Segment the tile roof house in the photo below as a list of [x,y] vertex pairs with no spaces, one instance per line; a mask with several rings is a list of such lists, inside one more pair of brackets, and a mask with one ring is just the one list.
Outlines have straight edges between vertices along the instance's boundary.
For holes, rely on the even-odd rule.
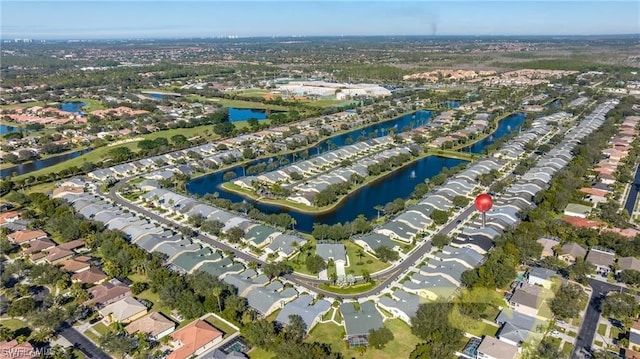
[[102,306],[110,304],[132,294],[129,287],[116,279],[109,280],[109,282],[95,286],[87,290],[91,297],[92,298],[88,300],[83,304],[95,304],[98,306]]
[[14,222],[19,219],[20,219],[20,212],[15,211],[12,211],[8,212],[0,213],[0,226],[2,226],[8,223]]
[[165,316],[158,312],[151,312],[143,317],[131,322],[125,329],[129,334],[133,334],[137,332],[140,332],[148,334],[150,339],[156,341],[175,331],[176,324]]
[[108,277],[103,271],[96,267],[92,267],[87,270],[76,273],[73,274],[71,278],[72,282],[79,282],[83,284],[89,284],[93,285],[96,284],[100,284],[105,281]]
[[214,347],[222,341],[223,335],[220,331],[203,320],[197,318],[197,320],[177,331],[171,334],[172,340],[171,345],[175,348],[167,357],[167,359],[185,359],[199,355]]
[[573,242],[569,242],[564,244],[561,248],[560,254],[559,254],[558,258],[562,260],[568,264],[572,264],[576,262],[577,259],[584,259],[585,255],[587,254],[587,250],[578,244]]
[[586,262],[593,264],[596,268],[596,272],[605,275],[610,272],[615,261],[615,252],[601,248],[597,248],[595,247],[590,250],[585,259]]
[[125,323],[123,324],[129,323],[146,315],[147,311],[146,306],[132,297],[126,297],[101,308],[98,312],[103,317],[103,321],[107,326],[114,322]]
[[75,253],[71,250],[63,248],[59,246],[49,249],[48,253],[44,259],[47,262],[51,264],[56,264],[66,259],[71,258]]
[[14,340],[8,341],[0,342],[0,359],[32,359],[41,357],[39,352],[37,352],[33,345],[28,342],[19,343],[15,338]]
[[360,310],[356,310],[354,303],[344,303],[340,305],[340,311],[342,314],[345,325],[346,333],[346,340],[351,348],[355,347],[368,345],[368,339],[369,331],[381,328],[383,325],[382,316],[375,307],[375,303],[368,301],[360,304]]
[[76,273],[82,272],[88,270],[90,267],[89,258],[82,256],[85,258],[76,258],[68,259],[60,263],[62,269],[67,272]]
[[477,349],[477,359],[513,359],[517,356],[518,352],[518,347],[514,345],[500,340],[493,337],[485,336],[482,341],[480,345]]
[[20,230],[7,235],[7,238],[14,243],[21,244],[29,242],[38,239],[43,239],[47,237],[47,235],[44,231],[40,230]]

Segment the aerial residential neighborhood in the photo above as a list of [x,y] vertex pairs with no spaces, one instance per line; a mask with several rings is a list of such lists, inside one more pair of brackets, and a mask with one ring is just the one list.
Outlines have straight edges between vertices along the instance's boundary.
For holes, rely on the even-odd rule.
[[[327,359],[350,358],[391,359],[533,359],[640,358],[640,101],[640,65],[636,3],[618,2],[604,10],[599,3],[557,5],[554,12],[534,3],[503,3],[501,18],[480,4],[431,3],[313,2],[270,3],[162,2],[80,3],[63,11],[61,2],[9,2],[2,4],[0,94],[0,358]],[[340,15],[358,13],[348,22],[335,22]],[[269,28],[246,22],[269,19]],[[65,27],[48,19],[53,17],[69,24]]]

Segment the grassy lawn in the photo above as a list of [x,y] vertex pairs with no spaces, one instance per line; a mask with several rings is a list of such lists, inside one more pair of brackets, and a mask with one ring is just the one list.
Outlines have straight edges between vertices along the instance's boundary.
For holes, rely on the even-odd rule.
[[93,329],[101,335],[103,336],[108,334],[108,333],[112,331],[103,323],[101,322],[97,322],[93,327]]
[[214,315],[211,315],[204,319],[204,320],[215,327],[219,330],[223,332],[224,335],[223,338],[226,338],[236,332],[238,331]]
[[490,305],[486,307],[486,309],[480,316],[481,318],[486,319],[492,321],[497,317],[500,312],[500,308]]
[[281,311],[281,309],[278,309],[266,317],[265,319],[269,321],[275,321],[277,317]]
[[483,335],[490,336],[494,336],[499,328],[496,326],[491,325],[482,321],[470,320],[465,323],[465,328],[462,328],[467,332],[473,335],[480,337],[485,336]]
[[575,338],[577,337],[577,333],[572,331],[570,331],[567,335],[571,336],[569,337]]
[[238,96],[244,98],[257,98],[262,99],[265,94],[269,94],[271,92],[270,91],[262,89],[250,89],[246,90],[243,90],[235,94]]
[[611,327],[609,335],[610,338],[614,339],[618,339],[621,333],[620,329],[616,327]]
[[566,355],[567,358],[570,355],[573,349],[573,344],[568,342],[565,342],[562,348],[562,352]]
[[12,318],[8,319],[0,318],[0,325],[9,329],[15,332],[15,331],[19,331],[24,328],[28,329],[29,327],[27,323],[21,320]]
[[92,341],[95,343],[98,343],[99,341],[99,340],[98,336],[94,334],[91,330],[86,330],[83,334],[87,337]]
[[595,342],[594,340],[594,346],[597,348],[602,348],[604,344],[602,343],[604,342],[596,340]]
[[341,310],[336,309],[335,312],[334,321],[338,323],[342,322],[342,315],[340,311]]
[[331,320],[334,312],[336,310],[333,308],[323,314],[322,319],[324,321]]
[[101,101],[92,99],[84,98],[72,98],[65,101],[68,102],[84,102],[88,105],[82,108],[83,112],[92,112],[90,111],[105,109],[106,107]]
[[275,354],[272,353],[257,347],[251,350],[248,354],[250,359],[270,359],[274,358]]
[[318,288],[338,294],[355,294],[359,293],[364,292],[373,288],[377,284],[373,283],[363,283],[361,284],[357,284],[353,286],[342,288],[326,284],[321,284]]
[[607,325],[605,324],[599,324],[598,326],[597,333],[603,336],[606,334],[606,329]]
[[[369,348],[362,358],[366,358],[370,359],[374,358],[378,359],[393,358],[408,358],[410,353],[420,340],[412,334],[408,325],[398,319],[392,319],[384,322],[384,325],[392,331],[394,335],[394,340],[387,344],[385,348],[381,350]],[[341,352],[345,358],[361,358],[360,354],[354,350],[347,349],[344,340],[344,331],[343,327],[328,323],[326,324],[319,324],[314,327],[306,341],[309,342],[316,341],[330,344],[332,351]]]
[[[345,269],[347,273],[351,273],[352,269],[354,275],[361,275],[363,270],[367,271],[371,274],[382,270],[389,267],[391,265],[383,262],[372,256],[365,251],[357,245],[347,240],[345,243],[349,264]],[[358,255],[358,251],[361,250],[365,253],[361,263]],[[367,262],[371,261],[371,263]]]

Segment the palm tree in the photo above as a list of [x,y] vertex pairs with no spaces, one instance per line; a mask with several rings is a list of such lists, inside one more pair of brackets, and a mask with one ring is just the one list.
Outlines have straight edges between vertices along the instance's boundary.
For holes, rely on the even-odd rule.
[[216,298],[218,303],[219,311],[220,312],[222,312],[220,297],[223,291],[221,286],[216,286],[212,288],[212,293]]
[[363,251],[362,250],[358,250],[357,255],[359,259],[359,264],[363,263],[362,262],[362,258],[365,256]]
[[295,231],[295,226],[297,223],[296,219],[292,217],[290,221],[290,223],[293,231],[294,229]]
[[380,212],[383,211],[384,211],[384,207],[381,205],[377,205],[373,208],[376,210],[377,210],[377,219],[380,220]]

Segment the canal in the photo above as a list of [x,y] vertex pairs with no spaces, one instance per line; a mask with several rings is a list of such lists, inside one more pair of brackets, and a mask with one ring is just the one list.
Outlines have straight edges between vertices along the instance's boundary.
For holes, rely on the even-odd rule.
[[625,210],[629,213],[630,216],[633,216],[633,214],[639,191],[640,191],[640,166],[638,166],[635,175],[634,181],[630,188],[630,190],[624,206]]
[[77,157],[83,154],[90,152],[93,149],[90,148],[67,153],[21,164],[16,165],[11,167],[0,170],[0,177],[4,178],[7,177],[17,175],[21,175],[25,174],[51,166],[55,165],[60,163]]
[[489,136],[471,145],[462,148],[461,151],[465,152],[469,152],[477,154],[482,154],[485,148],[504,136],[515,131],[519,131],[525,120],[525,116],[524,113],[515,113],[506,117],[500,121],[496,130]]

